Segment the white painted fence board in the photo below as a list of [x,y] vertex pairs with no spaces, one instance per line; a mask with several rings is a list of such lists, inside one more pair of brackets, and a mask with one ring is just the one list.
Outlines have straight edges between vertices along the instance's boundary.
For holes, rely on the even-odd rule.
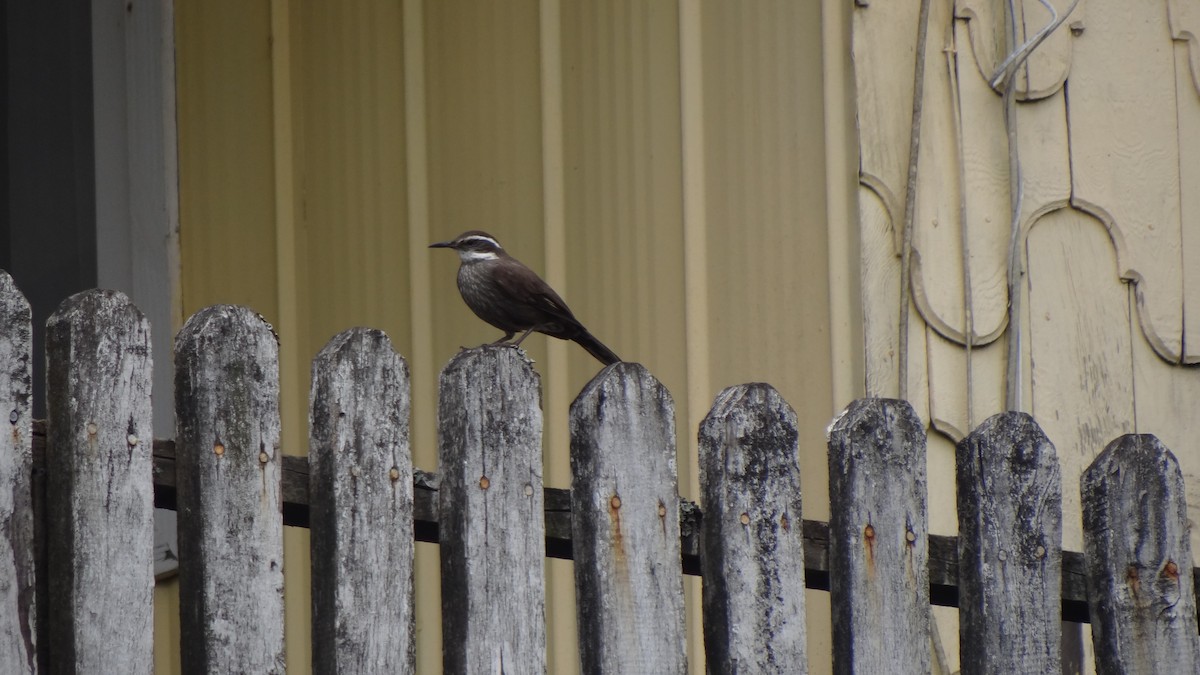
[[409,424],[411,403],[408,367],[382,331],[354,327],[334,337],[315,358],[312,369],[309,470],[313,621],[313,672],[334,674],[411,673],[415,671],[415,635],[413,597],[413,485]]
[[930,628],[925,439],[924,425],[907,402],[885,399],[862,399],[851,403],[829,430],[830,516],[830,586],[833,626],[833,668],[835,673],[928,673],[930,669],[929,632]]
[[1060,672],[1061,668],[1062,632],[1061,627],[1061,479],[1054,447],[1028,414],[1008,411],[989,418],[957,446],[957,491],[959,526],[959,600],[963,675]]
[[546,664],[544,557],[545,553],[541,444],[543,424],[538,376],[520,350],[502,346],[463,350],[442,371],[439,388],[439,530],[442,583],[443,666],[446,673],[545,673]]
[[798,429],[796,413],[771,385],[750,384],[728,388],[719,394],[709,415],[702,422],[699,433],[704,552],[703,557],[704,627],[707,669],[715,673],[807,673],[800,469],[798,463]]
[[621,362],[605,369],[585,387],[571,407],[572,523],[579,638],[583,673],[648,673],[681,675],[687,672],[675,441],[674,405],[669,393],[642,365]]
[[35,600],[34,521],[31,486],[32,468],[32,318],[30,305],[15,285],[10,275],[0,269],[0,417],[8,423],[4,433],[0,433],[0,670],[13,673],[37,673],[37,629],[39,608]]
[[95,290],[79,293],[65,300],[47,322],[47,362],[48,464],[56,468],[47,475],[47,523],[49,594],[47,612],[50,672],[150,674],[153,670],[152,615],[153,564],[153,520],[151,376],[152,364],[150,326],[143,314],[122,293]]
[[1174,455],[1152,435],[1125,435],[1111,442],[1081,477],[1089,604],[1098,674],[1115,673],[1200,673],[1200,640],[1198,636],[1192,561],[1182,475]]
[[283,628],[283,563],[279,433],[278,341],[266,320],[243,306],[217,305],[202,310],[190,318],[176,338],[177,482],[180,555],[181,659],[183,673],[284,673]]

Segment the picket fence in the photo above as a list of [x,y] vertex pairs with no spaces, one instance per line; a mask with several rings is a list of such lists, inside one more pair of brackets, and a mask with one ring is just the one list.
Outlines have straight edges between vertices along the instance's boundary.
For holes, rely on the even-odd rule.
[[285,522],[312,527],[313,671],[320,673],[413,672],[413,539],[440,541],[445,672],[545,672],[544,558],[551,554],[574,559],[583,673],[686,673],[683,573],[702,573],[705,657],[712,673],[806,673],[805,585],[831,593],[835,673],[928,673],[930,601],[960,607],[963,673],[1059,673],[1062,617],[1092,621],[1098,666],[1105,673],[1196,673],[1199,663],[1193,574],[1182,478],[1174,456],[1151,435],[1125,436],[1112,441],[1082,477],[1086,552],[1061,552],[1060,476],[1054,448],[1029,415],[1008,412],[987,420],[957,447],[959,538],[927,534],[924,426],[907,402],[878,399],[854,401],[829,429],[831,522],[802,520],[795,413],[769,384],[750,384],[723,390],[699,429],[702,499],[699,509],[678,499],[673,402],[667,390],[639,364],[609,366],[587,385],[570,409],[572,490],[543,488],[539,377],[517,349],[483,348],[460,352],[440,374],[438,476],[414,470],[410,458],[408,370],[382,331],[354,328],[334,337],[312,363],[310,458],[281,457],[277,337],[261,316],[236,306],[212,306],[193,315],[175,339],[177,439],[152,442],[150,328],[142,313],[121,293],[90,290],[67,299],[47,323],[48,413],[43,450],[31,419],[30,308],[8,276],[0,271],[0,410],[12,411],[0,443],[0,672],[150,673],[152,669],[152,507],[156,503],[178,509],[182,664],[187,673],[275,673],[284,671],[282,529]]

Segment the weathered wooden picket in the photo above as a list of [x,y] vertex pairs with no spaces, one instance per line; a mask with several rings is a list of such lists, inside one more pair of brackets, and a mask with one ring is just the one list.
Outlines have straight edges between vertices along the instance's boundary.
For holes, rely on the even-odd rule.
[[336,336],[313,360],[309,458],[281,456],[277,350],[272,329],[250,309],[214,306],[193,315],[176,338],[177,440],[154,442],[150,433],[150,326],[122,294],[93,290],[68,299],[48,322],[48,419],[43,428],[31,419],[30,310],[10,278],[0,271],[0,411],[9,411],[10,433],[0,435],[0,672],[151,673],[152,506],[176,507],[179,515],[182,658],[185,673],[283,672],[282,526],[287,523],[312,527],[313,670],[323,673],[413,672],[413,539],[441,541],[444,665],[448,672],[545,672],[544,556],[574,557],[582,669],[590,673],[686,673],[682,574],[703,572],[704,647],[710,672],[806,673],[804,586],[831,591],[835,673],[927,673],[930,601],[960,607],[963,673],[1058,672],[1061,618],[1090,619],[1101,673],[1197,673],[1200,665],[1192,562],[1181,472],[1172,454],[1150,435],[1113,440],[1082,478],[1086,555],[1061,551],[1061,482],[1054,447],[1028,415],[1010,412],[990,418],[958,446],[959,539],[927,534],[924,427],[907,402],[873,399],[853,402],[829,429],[831,523],[802,520],[795,413],[769,384],[747,384],[722,391],[700,428],[701,511],[677,497],[674,406],[669,392],[640,364],[619,363],[599,373],[570,407],[572,490],[543,488],[539,376],[517,349],[483,348],[463,351],[442,371],[438,412],[439,477],[411,466],[408,368],[381,331],[355,328]]

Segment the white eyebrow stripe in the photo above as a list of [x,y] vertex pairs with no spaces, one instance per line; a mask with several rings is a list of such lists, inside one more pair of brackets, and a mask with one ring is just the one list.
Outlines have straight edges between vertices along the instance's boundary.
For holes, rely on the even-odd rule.
[[497,248],[502,248],[497,241],[490,237],[479,235],[473,235],[463,239],[462,243],[474,241],[488,242]]

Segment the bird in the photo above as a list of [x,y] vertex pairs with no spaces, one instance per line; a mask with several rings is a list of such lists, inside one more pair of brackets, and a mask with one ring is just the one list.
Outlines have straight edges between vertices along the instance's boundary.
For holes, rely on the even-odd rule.
[[[532,270],[506,252],[494,236],[479,230],[469,230],[451,240],[432,244],[429,248],[450,248],[459,254],[460,264],[457,275],[457,285],[464,302],[480,319],[505,332],[504,336],[488,345],[509,345],[517,348],[529,334],[536,331],[556,338],[573,341],[606,366],[622,361],[615,353],[596,338],[581,324],[556,291]],[[514,342],[509,342],[519,331],[522,335]]]

